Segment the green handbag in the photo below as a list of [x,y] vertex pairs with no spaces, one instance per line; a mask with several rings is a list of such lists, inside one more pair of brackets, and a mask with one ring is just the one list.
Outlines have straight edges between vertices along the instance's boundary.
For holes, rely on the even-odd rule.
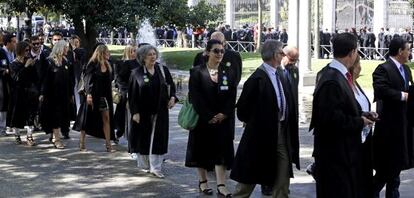
[[193,107],[193,105],[186,99],[178,115],[178,124],[183,128],[187,130],[191,130],[195,128],[197,124],[199,117],[199,116]]

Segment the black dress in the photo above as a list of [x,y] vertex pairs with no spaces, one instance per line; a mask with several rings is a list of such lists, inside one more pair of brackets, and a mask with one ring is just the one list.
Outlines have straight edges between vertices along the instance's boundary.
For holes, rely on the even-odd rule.
[[[89,135],[100,138],[104,138],[103,125],[102,114],[99,109],[102,96],[107,101],[109,108],[110,132],[111,141],[115,139],[114,131],[113,118],[113,105],[111,83],[112,77],[110,71],[102,72],[101,71],[99,63],[91,62],[86,67],[84,78],[85,88],[85,94],[81,96],[81,103],[75,123],[73,127],[74,130],[79,131],[83,130]],[[92,106],[87,104],[86,95],[91,94],[93,99]]]
[[46,133],[50,133],[54,129],[60,128],[65,129],[69,128],[70,122],[71,114],[73,106],[72,98],[73,92],[71,80],[71,76],[69,68],[69,63],[64,59],[62,62],[62,66],[57,66],[52,59],[48,59],[47,62],[48,63],[47,70],[45,74],[45,78],[42,85],[41,94],[44,98],[42,103],[41,118],[42,127]]
[[[194,108],[199,115],[199,120],[195,129],[190,130],[187,148],[186,159],[185,165],[188,167],[197,167],[209,170],[214,170],[214,165],[224,165],[228,170],[232,166],[234,155],[233,141],[234,127],[234,122],[230,119],[235,119],[230,115],[234,112],[235,104],[235,93],[232,86],[227,86],[232,84],[234,80],[227,75],[229,68],[223,65],[219,65],[218,83],[212,82],[206,64],[194,67],[190,71],[189,92],[190,100]],[[219,124],[207,124],[212,118],[219,113],[229,116]]]
[[37,80],[37,76],[35,68],[32,66],[25,67],[25,64],[15,60],[10,65],[11,74],[12,80],[11,99],[8,114],[8,126],[18,128],[25,128],[23,127],[30,124],[28,123],[30,114],[28,110],[31,109],[30,102],[28,99],[30,95],[30,88],[35,84]]
[[[152,117],[157,114],[155,125],[154,135],[152,145],[152,154],[161,155],[168,152],[169,124],[169,116],[168,103],[171,97],[174,97],[178,102],[175,92],[175,86],[168,68],[157,64],[155,66],[155,71],[153,75],[146,71],[142,65],[131,73],[130,85],[128,95],[131,114],[131,128],[128,139],[131,153],[139,153],[143,155],[148,155],[150,152],[151,136],[153,125]],[[132,120],[132,115],[137,113],[140,113],[140,122],[139,124]],[[165,79],[162,74],[160,68],[163,68],[165,75]]]

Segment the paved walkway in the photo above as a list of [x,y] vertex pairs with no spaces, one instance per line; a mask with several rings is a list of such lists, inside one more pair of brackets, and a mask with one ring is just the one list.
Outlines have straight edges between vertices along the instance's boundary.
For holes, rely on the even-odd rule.
[[[114,147],[119,151],[112,153],[105,153],[104,140],[87,137],[86,146],[88,151],[83,153],[78,151],[79,133],[71,132],[72,139],[64,141],[67,149],[61,150],[54,149],[48,142],[48,137],[42,133],[36,133],[35,138],[39,145],[31,148],[23,145],[14,145],[12,136],[6,137],[0,137],[0,197],[105,197],[203,197],[198,192],[196,170],[184,167],[184,163],[188,133],[177,125],[177,115],[181,106],[177,105],[170,113],[170,132],[169,153],[165,156],[164,171],[166,179],[158,179],[149,174],[140,172],[136,169],[136,162],[131,159],[124,146],[119,145]],[[291,198],[315,198],[315,184],[313,179],[304,172],[304,168],[312,161],[311,154],[313,147],[313,140],[311,134],[307,132],[311,97],[308,93],[301,96],[303,105],[301,119],[300,139],[301,147],[300,158],[303,170],[295,170],[295,178],[291,180]],[[401,185],[401,198],[414,198],[414,170],[402,172]],[[236,122],[236,148],[242,132],[241,122]],[[215,188],[214,174],[209,174],[209,185]],[[258,185],[252,197],[262,197]],[[229,189],[233,192],[235,183],[229,180],[228,185]]]

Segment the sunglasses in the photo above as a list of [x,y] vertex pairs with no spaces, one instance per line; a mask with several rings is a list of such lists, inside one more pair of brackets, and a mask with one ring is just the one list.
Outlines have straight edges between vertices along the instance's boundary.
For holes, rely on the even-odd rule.
[[213,52],[213,53],[217,54],[222,53],[220,54],[224,54],[225,50],[224,49],[220,49],[216,48],[212,50]]
[[40,45],[40,43],[33,43],[31,44],[35,46]]

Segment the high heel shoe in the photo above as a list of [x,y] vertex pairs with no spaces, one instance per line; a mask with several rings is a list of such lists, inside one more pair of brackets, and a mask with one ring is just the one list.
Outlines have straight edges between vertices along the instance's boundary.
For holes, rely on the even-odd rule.
[[107,143],[106,147],[106,151],[109,152],[114,152],[117,150],[114,150],[110,144],[108,145]]
[[[218,184],[217,187],[217,195],[220,197],[231,198],[232,196],[232,194],[231,193],[225,194],[220,191],[220,187],[221,187],[225,188],[225,184]],[[226,190],[228,191],[227,188]]]
[[201,188],[202,183],[203,184],[206,184],[207,187],[207,182],[207,180],[203,180],[205,181],[199,181],[199,192],[204,194],[207,195],[211,195],[213,194],[213,190],[210,188],[208,188],[208,187],[204,189]]

